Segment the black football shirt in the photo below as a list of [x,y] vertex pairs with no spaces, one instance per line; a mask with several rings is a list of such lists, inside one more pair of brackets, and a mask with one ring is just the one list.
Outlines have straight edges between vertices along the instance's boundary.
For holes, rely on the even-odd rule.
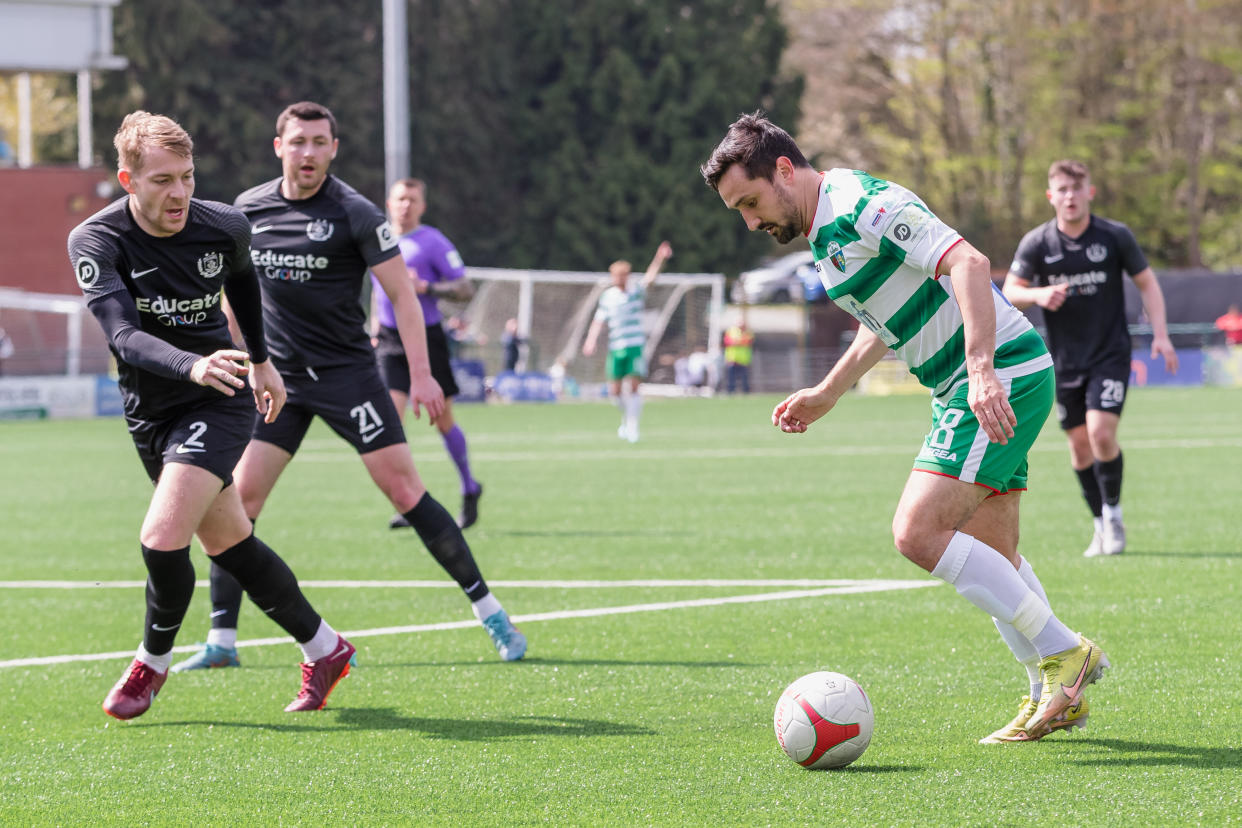
[[1069,372],[1084,370],[1100,364],[1123,362],[1128,364],[1131,358],[1131,341],[1126,322],[1123,273],[1132,277],[1147,268],[1148,264],[1132,232],[1122,223],[1091,215],[1087,229],[1075,239],[1059,231],[1055,218],[1028,232],[1020,242],[1009,272],[1037,287],[1060,284],[1068,285],[1066,300],[1057,311],[1043,311],[1051,352],[1058,370]]
[[375,362],[365,323],[366,315],[359,299],[368,268],[400,254],[395,236],[380,209],[348,185],[329,174],[315,196],[293,201],[282,196],[280,177],[243,192],[234,202],[250,221],[252,259],[260,281],[268,349],[276,365],[283,372]]
[[[130,213],[128,194],[89,218],[72,231],[68,240],[69,255],[79,286],[94,310],[102,298],[124,292],[133,301],[141,330],[181,350],[201,356],[234,347],[220,300],[227,281],[233,278],[254,278],[249,255],[250,226],[245,217],[230,205],[195,199],[190,201],[185,228],[170,237],[151,236],[139,227]],[[141,419],[157,419],[181,407],[218,399],[221,392],[188,381],[188,370],[194,359],[182,359],[185,375],[174,377],[172,368],[161,373],[127,363],[110,341],[110,347],[116,359],[125,413]]]

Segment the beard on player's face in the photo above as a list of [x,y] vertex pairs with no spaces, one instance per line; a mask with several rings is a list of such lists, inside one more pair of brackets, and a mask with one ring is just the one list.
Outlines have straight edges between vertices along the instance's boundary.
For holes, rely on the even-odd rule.
[[780,244],[787,244],[800,234],[799,229],[794,222],[786,221],[778,223],[765,223],[760,225],[759,230],[768,233]]

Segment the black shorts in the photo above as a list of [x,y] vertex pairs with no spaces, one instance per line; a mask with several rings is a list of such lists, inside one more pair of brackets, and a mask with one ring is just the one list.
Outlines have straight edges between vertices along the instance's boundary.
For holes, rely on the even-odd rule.
[[271,425],[256,417],[253,433],[255,439],[273,444],[292,454],[296,453],[315,416],[322,418],[331,429],[353,446],[360,455],[406,441],[399,419],[388,392],[374,363],[360,363],[356,365],[315,369],[309,368],[294,372],[281,372],[287,391],[287,402]]
[[[377,337],[376,353],[378,365],[388,388],[408,395],[410,390],[409,364],[397,330],[382,326]],[[452,371],[447,336],[439,322],[426,327],[427,346],[431,373],[447,399],[460,393]]]
[[1056,408],[1061,429],[1068,430],[1085,424],[1087,410],[1098,410],[1120,415],[1124,406],[1131,370],[1129,362],[1110,362],[1087,370],[1068,372],[1057,371]]
[[126,416],[128,428],[148,476],[153,482],[157,481],[165,463],[180,463],[203,468],[221,479],[225,488],[233,482],[233,471],[248,444],[254,422],[257,417],[253,396],[248,389],[239,389],[234,397],[221,394],[218,399],[186,408],[159,420],[144,420]]

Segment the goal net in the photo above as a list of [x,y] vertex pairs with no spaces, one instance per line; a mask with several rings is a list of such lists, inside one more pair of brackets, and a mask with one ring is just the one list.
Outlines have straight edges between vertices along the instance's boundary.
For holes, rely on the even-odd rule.
[[111,356],[101,329],[91,316],[82,296],[40,293],[0,287],[0,376],[73,376],[108,373],[111,366]]
[[[599,297],[610,282],[607,273],[504,269],[468,267],[466,276],[475,283],[475,296],[465,306],[442,302],[448,333],[457,339],[459,357],[483,360],[488,376],[504,370],[504,341],[507,324],[514,319],[521,347],[518,369],[563,375],[579,384],[605,381],[606,347],[601,345],[591,357],[581,355],[582,344],[595,312]],[[719,274],[663,274],[648,288],[644,315],[645,347],[649,383],[674,384],[674,362],[695,352],[705,353],[712,361],[719,358],[724,300],[724,277]]]

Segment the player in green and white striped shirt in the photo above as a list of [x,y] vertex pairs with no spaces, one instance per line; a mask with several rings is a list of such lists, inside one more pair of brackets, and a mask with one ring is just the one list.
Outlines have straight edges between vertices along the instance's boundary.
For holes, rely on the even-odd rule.
[[751,230],[763,230],[785,244],[801,233],[809,239],[828,297],[861,322],[854,342],[819,385],[796,392],[776,406],[771,421],[784,432],[801,433],[835,406],[840,397],[891,349],[932,393],[933,423],[913,466],[892,524],[897,550],[933,575],[952,584],[963,597],[989,614],[1017,659],[1027,667],[1031,690],[1013,721],[981,740],[986,743],[1037,740],[1055,730],[1085,725],[1084,687],[1096,680],[1110,663],[1096,644],[1071,631],[1053,614],[1038,578],[1017,549],[1020,492],[1026,489],[1027,453],[1051,411],[1054,389],[1051,360],[1041,338],[991,283],[989,260],[938,219],[914,193],[893,183],[854,170],[815,171],[787,133],[757,113],[738,118],[700,171],[728,207],[738,210]]
[[632,443],[638,440],[642,400],[638,390],[640,381],[647,374],[643,353],[646,336],[641,323],[647,288],[654,282],[664,263],[672,254],[671,244],[664,240],[659,246],[642,279],[637,284],[630,284],[631,264],[625,260],[615,262],[609,267],[612,283],[601,295],[594,318],[582,347],[583,355],[590,356],[594,354],[599,335],[604,325],[608,326],[608,356],[606,369],[610,394],[623,414],[618,436]]

